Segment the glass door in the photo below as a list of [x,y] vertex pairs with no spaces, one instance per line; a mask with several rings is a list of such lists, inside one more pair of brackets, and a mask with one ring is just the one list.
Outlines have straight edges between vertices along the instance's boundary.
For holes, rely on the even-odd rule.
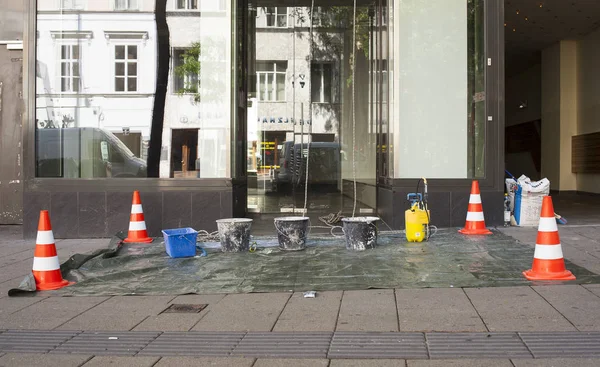
[[[383,81],[374,72],[376,56],[374,52],[376,18],[383,13],[380,4],[359,2],[355,12],[353,0],[336,2],[334,7],[330,1],[261,0],[247,9],[251,42],[248,46],[247,156],[248,194],[248,213],[299,215],[306,211],[319,217],[335,212],[347,216],[375,212],[376,188],[377,119],[381,119],[381,112],[375,113],[374,104],[381,103],[374,91]],[[354,209],[354,195],[358,203]]]

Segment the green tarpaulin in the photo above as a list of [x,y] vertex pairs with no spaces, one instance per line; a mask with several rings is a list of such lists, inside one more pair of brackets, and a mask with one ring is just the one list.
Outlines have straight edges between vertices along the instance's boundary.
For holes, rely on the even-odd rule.
[[[306,250],[286,253],[278,248],[276,239],[264,237],[252,238],[258,246],[256,252],[236,253],[221,253],[216,243],[200,243],[206,250],[208,256],[172,259],[166,254],[162,237],[149,244],[121,244],[122,233],[115,237],[107,248],[88,255],[75,255],[61,267],[65,278],[77,283],[68,287],[45,293],[53,295],[171,295],[195,293],[225,293],[348,290],[376,288],[475,287],[528,285],[535,284],[528,281],[520,274],[531,267],[534,248],[496,231],[490,236],[463,236],[450,229],[440,231],[426,243],[407,243],[402,233],[380,233],[377,248],[360,252],[350,251],[345,248],[343,238],[323,237],[310,237]],[[577,280],[569,283],[600,283],[600,276],[567,261],[567,268],[577,276]],[[14,295],[33,290],[33,278],[23,280],[19,290],[12,290],[9,294]]]

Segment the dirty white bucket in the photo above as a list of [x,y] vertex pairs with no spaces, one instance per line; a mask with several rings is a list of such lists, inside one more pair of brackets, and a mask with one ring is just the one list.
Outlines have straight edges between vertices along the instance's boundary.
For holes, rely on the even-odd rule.
[[347,218],[342,218],[343,227],[342,228],[344,233],[347,249],[360,251],[375,247],[377,243],[377,227],[375,223],[380,220],[378,217],[349,217]]
[[244,252],[249,250],[249,244],[251,232],[252,219],[246,218],[229,218],[227,219],[222,219],[216,220],[221,246],[223,252]]
[[280,217],[274,219],[274,223],[278,236],[279,247],[284,250],[296,251],[305,249],[307,236],[308,235],[309,219],[308,217]]

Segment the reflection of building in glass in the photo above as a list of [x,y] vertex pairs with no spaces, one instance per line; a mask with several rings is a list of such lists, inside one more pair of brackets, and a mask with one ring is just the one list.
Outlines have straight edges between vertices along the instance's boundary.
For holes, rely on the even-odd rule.
[[156,70],[156,28],[154,14],[154,0],[106,0],[102,1],[64,0],[38,0],[37,40],[36,117],[38,128],[98,128],[115,133],[137,157],[146,158],[146,143],[149,138]]
[[[38,4],[38,67],[36,116],[39,128],[66,127],[93,127],[110,131],[122,140],[136,156],[147,159],[147,146],[149,141],[155,88],[157,51],[154,0],[57,1],[41,0]],[[167,4],[171,48],[171,62],[168,93],[166,101],[160,169],[160,177],[226,177],[228,171],[230,115],[230,46],[229,33],[222,30],[230,28],[230,10],[226,1],[218,0],[211,1],[169,0]],[[183,56],[196,45],[201,49],[198,72],[181,74],[174,71],[183,66]],[[195,90],[188,89],[195,84]]]
[[[311,38],[310,28],[311,13],[310,8],[300,7],[258,7],[256,16],[255,69],[256,75],[256,86],[250,86],[251,104],[248,115],[248,170],[278,168],[279,162],[278,152],[284,141],[303,141],[340,142],[339,127],[341,115],[341,81],[344,70],[342,65],[344,37],[346,30],[342,23],[330,23],[327,28],[321,28],[319,8],[315,8],[313,34]],[[312,38],[313,44],[312,55],[310,48]]]
[[171,63],[163,130],[163,151],[160,164],[160,177],[203,178],[229,177],[231,107],[231,33],[231,2],[222,0],[172,0],[167,2],[167,21],[170,33]]
[[[93,2],[41,0],[39,4],[38,29],[38,72],[36,117],[40,128],[65,127],[93,127],[110,131],[122,140],[136,156],[146,159],[150,132],[156,75],[156,29],[153,0],[126,1],[110,0]],[[306,8],[260,7],[256,20],[256,86],[250,86],[248,122],[249,140],[248,144],[249,170],[278,166],[278,151],[284,141],[339,141],[339,127],[341,111],[344,29],[331,27],[323,32],[320,12],[315,14],[316,23],[315,34],[326,34],[326,37],[314,37],[313,59],[308,61],[310,39],[310,11]],[[230,152],[231,92],[231,54],[229,33],[222,31],[231,27],[230,5],[225,1],[190,1],[175,0],[167,2],[167,20],[170,32],[171,64],[164,119],[160,177],[227,177]]]

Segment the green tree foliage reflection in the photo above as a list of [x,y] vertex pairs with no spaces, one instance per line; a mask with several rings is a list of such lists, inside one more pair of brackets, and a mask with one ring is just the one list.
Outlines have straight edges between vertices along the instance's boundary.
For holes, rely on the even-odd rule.
[[200,98],[199,92],[198,77],[200,74],[201,68],[200,55],[201,47],[200,42],[194,42],[181,54],[181,64],[174,68],[175,74],[183,79],[183,86],[176,92],[180,95],[187,94],[193,94],[195,102],[199,102]]
[[[292,15],[297,21],[302,26],[310,27],[311,19],[313,23],[312,44],[313,58],[321,58],[325,55],[329,55],[334,54],[338,58],[343,54],[344,38],[352,41],[355,32],[355,47],[357,51],[362,52],[365,58],[369,59],[370,37],[371,27],[375,19],[374,9],[366,7],[357,7],[355,15],[353,6],[334,6],[330,7],[315,7],[312,12],[310,7],[306,8],[300,7],[293,8]],[[352,59],[352,52],[350,51],[349,56],[350,64],[350,68],[353,68],[355,63]],[[346,81],[347,86],[350,87],[352,83],[351,72]],[[340,37],[340,32],[344,33],[344,37]]]
[[221,101],[225,90],[223,86],[225,82],[223,72],[210,72],[210,70],[224,70],[226,67],[226,60],[225,43],[216,38],[204,38],[200,41],[191,43],[189,47],[184,50],[180,56],[179,65],[174,68],[175,75],[181,78],[183,82],[181,87],[176,92],[179,96],[186,95],[191,95],[194,103]]

